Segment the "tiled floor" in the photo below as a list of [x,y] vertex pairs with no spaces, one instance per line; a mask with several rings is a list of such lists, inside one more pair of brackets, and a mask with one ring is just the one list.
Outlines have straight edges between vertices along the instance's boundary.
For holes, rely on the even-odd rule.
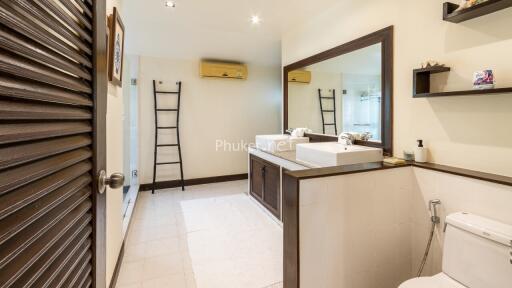
[[277,288],[282,287],[282,228],[258,207],[245,193],[247,189],[247,180],[188,187],[184,193],[179,189],[162,190],[153,196],[150,192],[142,192],[139,196],[125,248],[125,254],[117,284],[117,288],[146,288],[153,287],[164,288],[168,287],[177,288],[264,288],[268,287]]

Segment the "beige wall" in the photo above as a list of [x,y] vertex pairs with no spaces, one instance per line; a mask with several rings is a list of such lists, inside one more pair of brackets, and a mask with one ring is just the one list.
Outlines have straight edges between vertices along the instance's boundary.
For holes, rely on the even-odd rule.
[[[203,79],[199,77],[199,61],[182,61],[141,56],[140,60],[139,87],[140,103],[139,107],[140,167],[140,180],[142,184],[152,182],[153,168],[154,133],[153,78],[164,82],[157,89],[174,91],[176,88],[175,81],[183,81],[183,87],[180,125],[181,141],[184,165],[184,175],[186,179],[247,173],[247,153],[242,150],[233,152],[225,151],[216,151],[216,140],[225,140],[230,143],[253,142],[257,134],[275,134],[280,132],[280,114],[281,106],[280,67],[260,67],[249,65],[249,80]],[[179,179],[179,168],[160,166],[157,180],[161,181]],[[159,143],[174,143],[175,131],[162,129]],[[174,113],[164,112],[160,120],[162,125],[173,126],[175,119]],[[175,160],[177,156],[174,148],[162,148],[162,160]],[[173,107],[175,97],[171,95],[160,95],[161,106]]]
[[471,89],[473,71],[490,68],[494,70],[499,87],[512,86],[512,58],[510,54],[512,47],[512,8],[491,15],[458,24],[442,21],[442,0],[417,1],[392,0],[388,1],[364,0],[360,1],[344,1],[322,14],[313,17],[302,25],[284,34],[282,45],[283,66],[391,25],[395,25],[395,34],[394,153],[400,157],[404,149],[413,148],[417,138],[423,138],[430,149],[432,162],[512,176],[512,135],[510,126],[512,122],[512,95],[495,95],[452,97],[433,99],[412,99],[412,70],[428,59],[434,59],[452,67],[452,71],[440,81],[447,83],[443,89]]
[[[124,116],[122,88],[109,83],[107,105],[107,175],[118,172],[123,172],[123,120]],[[117,261],[123,240],[122,231],[122,204],[123,198],[122,189],[113,190],[107,187],[106,196],[107,200],[106,207],[106,239],[107,243],[106,252],[106,268],[107,286],[110,283]],[[121,9],[121,1],[117,0],[107,0],[107,15],[113,14],[113,7],[115,6]]]
[[442,220],[437,229],[423,275],[428,276],[441,272],[443,238],[443,229],[446,216],[452,213],[464,211],[512,225],[512,211],[509,206],[512,201],[512,187],[492,183],[414,167],[404,167],[395,169],[304,180],[300,182],[300,257],[301,261],[300,274],[301,287],[306,288],[322,287],[327,288],[395,288],[405,280],[415,277],[426,247],[431,226],[428,202],[433,199],[440,199],[442,204],[438,208],[439,215]]
[[300,288],[396,288],[404,281],[412,277],[412,260],[411,241],[412,231],[410,213],[413,178],[411,167],[406,167],[381,171],[312,179],[300,181],[299,233],[300,249]]
[[444,236],[443,230],[446,216],[453,213],[462,211],[472,213],[511,225],[512,225],[512,211],[509,204],[512,203],[512,187],[492,183],[430,170],[414,167],[413,172],[413,184],[411,196],[411,214],[413,226],[412,250],[413,254],[413,269],[417,268],[423,255],[427,241],[427,236],[431,227],[429,219],[428,200],[438,199],[442,202],[438,210],[441,222],[437,229],[431,252],[425,268],[425,276],[440,272],[442,267],[442,248]]

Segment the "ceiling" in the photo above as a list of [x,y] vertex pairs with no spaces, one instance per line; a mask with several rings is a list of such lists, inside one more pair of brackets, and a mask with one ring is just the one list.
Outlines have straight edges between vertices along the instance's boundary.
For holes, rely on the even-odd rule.
[[[224,0],[176,0],[177,8],[165,8],[165,0],[122,0],[122,16],[126,31],[126,52],[130,54],[188,60],[195,60],[205,58],[224,59],[262,65],[281,65],[281,33],[294,25],[299,25],[312,15],[319,13],[328,8],[339,0]],[[260,25],[251,25],[250,20],[251,15],[259,15],[263,21]]]

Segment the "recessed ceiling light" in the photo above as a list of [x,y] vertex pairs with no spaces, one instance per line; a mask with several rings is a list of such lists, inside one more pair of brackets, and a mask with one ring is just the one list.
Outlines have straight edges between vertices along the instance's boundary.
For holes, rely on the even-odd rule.
[[166,1],[165,6],[169,8],[176,8],[176,3],[173,1]]
[[257,25],[261,23],[261,18],[257,15],[253,15],[250,20],[253,25]]

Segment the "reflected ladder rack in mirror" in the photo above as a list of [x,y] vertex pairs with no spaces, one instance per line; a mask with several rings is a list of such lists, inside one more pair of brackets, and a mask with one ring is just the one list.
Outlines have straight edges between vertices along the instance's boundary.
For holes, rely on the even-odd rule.
[[[336,118],[336,98],[335,100],[336,94],[335,89],[329,90],[332,91],[332,96],[326,97],[322,96],[322,89],[318,89],[321,116],[322,120],[322,124],[323,134],[326,134],[326,126],[328,127],[333,126],[335,135],[338,135],[337,129]],[[332,109],[324,109],[323,101],[326,100],[332,101],[333,105],[332,104]],[[326,115],[327,112],[327,115],[332,115],[333,122],[331,123],[325,123]]]
[[[155,137],[153,178],[152,193],[155,194],[157,171],[157,167],[164,165],[179,165],[180,169],[180,181],[183,192],[185,188],[181,148],[180,141],[179,125],[180,113],[182,82],[177,82],[177,91],[158,91],[157,88],[156,80],[153,80],[154,101],[155,127]],[[159,149],[167,148],[169,147],[177,148],[179,160],[170,162],[158,162],[158,155]],[[177,108],[160,108],[158,104],[158,94],[168,94],[177,96]],[[159,114],[167,112],[176,113],[176,126],[159,126]],[[172,130],[176,131],[176,143],[163,143],[159,144],[158,139],[160,130]]]

